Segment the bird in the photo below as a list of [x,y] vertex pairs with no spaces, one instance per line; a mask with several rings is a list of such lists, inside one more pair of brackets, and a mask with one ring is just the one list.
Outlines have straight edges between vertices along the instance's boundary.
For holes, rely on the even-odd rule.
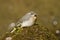
[[13,33],[16,29],[20,29],[24,27],[29,27],[35,24],[35,22],[37,18],[37,14],[35,12],[31,11],[27,13],[23,16],[23,17],[19,19],[17,23],[15,24],[15,28],[10,32]]

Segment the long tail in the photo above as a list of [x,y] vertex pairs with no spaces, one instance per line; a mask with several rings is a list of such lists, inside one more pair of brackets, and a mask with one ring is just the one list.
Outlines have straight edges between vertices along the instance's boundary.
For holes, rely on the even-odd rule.
[[17,28],[16,27],[14,28],[13,29],[10,33],[11,33],[15,32]]
[[13,28],[13,29],[10,33],[16,32],[20,32],[24,29],[21,27],[17,27]]

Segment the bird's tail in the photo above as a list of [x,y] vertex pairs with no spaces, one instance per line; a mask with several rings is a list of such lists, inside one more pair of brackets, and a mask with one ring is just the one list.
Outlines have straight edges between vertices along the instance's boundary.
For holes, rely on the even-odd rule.
[[10,31],[10,33],[17,32],[17,33],[20,32],[22,32],[20,31],[24,29],[21,27],[15,27],[15,29],[14,27],[12,31]]
[[9,32],[11,33],[15,32],[17,28],[15,27],[16,28],[12,28],[14,29]]

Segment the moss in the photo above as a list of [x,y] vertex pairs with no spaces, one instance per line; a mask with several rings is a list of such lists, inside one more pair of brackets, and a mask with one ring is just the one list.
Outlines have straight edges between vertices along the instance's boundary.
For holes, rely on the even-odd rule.
[[[58,38],[46,28],[47,27],[41,26],[35,25],[35,26],[24,28],[22,29],[24,30],[20,30],[22,31],[17,33],[19,34],[12,33],[14,34],[10,34],[8,33],[9,36],[13,37],[13,40],[58,40]],[[6,35],[8,34],[5,34],[5,37],[1,38],[4,40],[7,36]]]

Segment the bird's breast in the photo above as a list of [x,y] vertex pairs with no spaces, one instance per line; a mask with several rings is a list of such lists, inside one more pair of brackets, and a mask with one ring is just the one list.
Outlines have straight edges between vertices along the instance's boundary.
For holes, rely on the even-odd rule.
[[22,23],[21,26],[24,27],[32,26],[34,23],[33,21],[26,21]]

